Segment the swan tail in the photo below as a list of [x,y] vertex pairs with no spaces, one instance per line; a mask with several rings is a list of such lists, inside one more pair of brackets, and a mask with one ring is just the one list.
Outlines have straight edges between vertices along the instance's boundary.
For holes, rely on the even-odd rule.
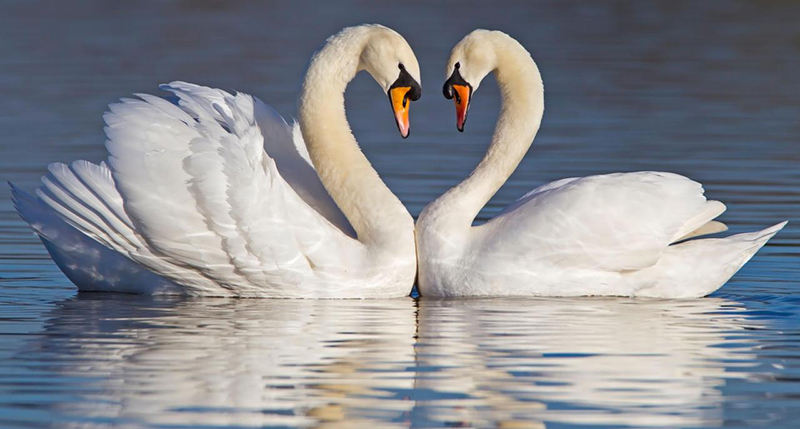
[[692,240],[670,246],[665,251],[656,265],[630,274],[635,277],[639,276],[651,280],[635,292],[634,296],[662,298],[694,298],[706,296],[720,288],[778,232],[786,225],[785,221],[760,231],[739,234],[724,238]]

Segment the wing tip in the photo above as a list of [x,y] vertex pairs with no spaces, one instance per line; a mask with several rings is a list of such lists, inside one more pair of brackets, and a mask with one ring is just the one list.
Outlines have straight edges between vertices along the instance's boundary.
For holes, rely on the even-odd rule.
[[723,203],[721,201],[715,200],[707,200],[706,205],[718,212],[717,213],[714,217],[715,218],[719,216],[727,210],[727,206]]
[[170,91],[174,89],[191,88],[197,88],[201,85],[194,84],[187,82],[179,80],[175,80],[168,83],[163,83],[158,85],[159,89]]
[[57,176],[63,174],[67,171],[69,170],[69,166],[61,162],[55,162],[48,164],[47,169],[49,173]]
[[8,183],[11,189],[12,196],[11,197],[12,203],[20,218],[32,226],[33,226],[33,218],[37,210],[41,211],[42,207],[41,202],[37,200],[34,196],[9,181]]
[[787,225],[789,221],[785,220],[768,228],[762,231],[762,236],[770,235],[770,238],[776,234],[780,231]]

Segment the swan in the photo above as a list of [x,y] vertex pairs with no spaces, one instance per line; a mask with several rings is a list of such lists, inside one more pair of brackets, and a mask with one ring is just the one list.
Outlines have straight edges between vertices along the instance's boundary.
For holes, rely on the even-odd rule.
[[408,296],[416,276],[416,259],[413,217],[383,182],[359,148],[345,117],[344,89],[360,70],[366,70],[388,95],[401,136],[409,135],[409,106],[421,96],[419,64],[411,48],[400,34],[379,24],[350,27],[329,38],[310,62],[299,99],[299,122],[290,127],[275,110],[254,97],[177,81],[161,87],[175,96],[175,103],[145,93],[109,106],[111,110],[105,114],[108,160],[97,165],[84,161],[51,164],[35,197],[11,185],[16,210],[40,237],[54,261],[79,290],[205,296],[308,298],[380,298]]
[[544,110],[543,82],[538,69],[527,50],[511,37],[499,31],[475,30],[459,42],[451,52],[446,70],[445,97],[454,99],[458,131],[463,131],[471,98],[485,76],[494,71],[502,97],[501,112],[488,151],[468,178],[425,207],[417,220],[418,286],[422,296],[445,297],[474,296],[617,296],[675,298],[704,297],[719,288],[773,236],[786,224],[781,223],[761,231],[716,239],[683,240],[728,229],[724,224],[713,220],[726,209],[722,202],[705,200],[701,184],[673,173],[653,172],[620,173],[564,179],[540,186],[517,200],[483,225],[471,226],[477,214],[513,172],[529,148],[539,128]]

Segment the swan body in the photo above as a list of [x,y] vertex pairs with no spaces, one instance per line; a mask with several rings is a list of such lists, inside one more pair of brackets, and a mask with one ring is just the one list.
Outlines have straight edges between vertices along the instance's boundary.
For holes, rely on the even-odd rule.
[[408,296],[415,279],[416,265],[413,219],[398,199],[391,193],[359,149],[346,121],[343,95],[346,85],[361,70],[367,70],[391,97],[405,89],[391,87],[402,76],[405,82],[419,82],[419,66],[407,42],[393,30],[375,24],[348,28],[331,37],[311,61],[299,103],[300,123],[290,127],[274,109],[253,97],[176,81],[161,88],[177,96],[177,104],[144,93],[112,105],[105,117],[109,160],[98,165],[84,161],[50,165],[35,198],[12,185],[15,207],[43,241],[52,258],[80,290],[213,296],[324,298],[368,298]]
[[476,30],[454,47],[447,67],[450,77],[444,87],[446,97],[455,98],[458,128],[462,131],[470,98],[488,72],[494,72],[504,101],[489,151],[467,179],[427,206],[418,218],[416,230],[419,267],[418,285],[423,296],[501,296],[505,295],[584,296],[588,295],[680,298],[705,296],[719,288],[786,223],[781,223],[765,230],[718,239],[683,240],[728,229],[714,219],[726,209],[722,203],[705,199],[701,185],[680,175],[660,172],[621,173],[560,180],[540,187],[522,197],[485,224],[471,226],[477,214],[512,173],[529,148],[539,128],[544,110],[542,77],[529,53],[515,40],[501,32]]

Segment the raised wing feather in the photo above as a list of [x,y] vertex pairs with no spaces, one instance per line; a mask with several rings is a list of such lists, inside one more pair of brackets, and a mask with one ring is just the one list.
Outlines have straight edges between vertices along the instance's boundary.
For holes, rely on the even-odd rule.
[[[104,163],[97,165],[84,161],[75,161],[69,166],[59,163],[51,164],[42,180],[43,185],[36,191],[38,199],[34,199],[18,189],[12,188],[19,213],[45,241],[55,260],[68,276],[75,281],[75,276],[84,280],[75,282],[83,290],[99,290],[100,285],[107,285],[107,290],[121,290],[125,291],[146,290],[153,294],[157,290],[164,291],[162,281],[146,274],[147,270],[168,278],[179,279],[185,294],[219,294],[219,287],[210,279],[187,267],[173,263],[155,254],[135,228],[124,208],[122,198],[115,186],[111,172]],[[136,281],[150,279],[151,284],[136,285]]]
[[308,204],[348,236],[355,238],[356,234],[349,222],[332,199],[319,179],[312,163],[300,129],[299,124],[295,123],[290,127],[285,121],[273,108],[254,97],[254,115],[264,140],[264,147],[269,157],[274,160],[281,175],[297,194]]
[[541,263],[579,269],[588,268],[616,271],[636,270],[653,265],[670,244],[704,225],[723,212],[725,206],[716,201],[706,201],[700,184],[678,175],[658,172],[639,172],[566,179],[543,186],[527,194],[479,229],[484,247],[493,250],[485,254],[513,261],[522,257],[529,263]]
[[291,128],[270,108],[247,94],[232,95],[223,91],[175,81],[163,87],[178,97],[178,105],[150,95],[139,95],[140,100],[127,99],[110,106],[111,111],[105,115],[109,162],[116,185],[124,201],[124,209],[133,227],[153,253],[176,265],[194,269],[221,286],[244,294],[267,285],[283,286],[301,283],[304,277],[320,267],[335,267],[359,248],[351,228],[319,182],[313,169],[296,148]]

